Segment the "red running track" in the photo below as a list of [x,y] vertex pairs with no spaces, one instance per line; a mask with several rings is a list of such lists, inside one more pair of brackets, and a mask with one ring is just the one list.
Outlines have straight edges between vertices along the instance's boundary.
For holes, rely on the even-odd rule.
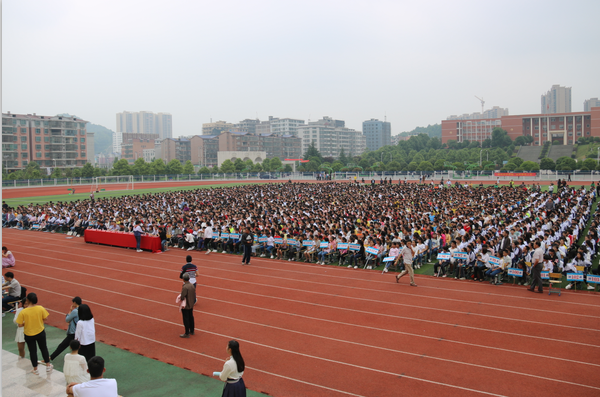
[[600,299],[597,293],[564,291],[562,295],[533,294],[522,288],[417,276],[418,288],[408,286],[407,279],[395,284],[393,274],[256,258],[250,266],[242,266],[238,255],[192,253],[200,273],[198,288],[199,300],[195,310],[196,335],[187,340],[177,337],[183,330],[181,317],[173,301],[180,290],[179,270],[188,252],[176,249],[162,254],[137,253],[132,250],[85,244],[82,238],[67,239],[64,235],[4,229],[3,242],[15,255],[17,262],[14,272],[23,285],[39,294],[41,304],[51,310],[50,324],[64,329],[63,316],[72,296],[79,295],[91,305],[96,320],[98,340],[206,375],[221,369],[227,340],[239,339],[247,367],[244,377],[249,388],[276,396],[382,396],[559,395],[596,396],[600,394]]

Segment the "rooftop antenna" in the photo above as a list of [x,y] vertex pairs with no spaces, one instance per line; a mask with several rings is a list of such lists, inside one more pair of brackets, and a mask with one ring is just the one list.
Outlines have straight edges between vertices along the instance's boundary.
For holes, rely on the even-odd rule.
[[485,102],[483,98],[478,98],[480,97],[475,96],[479,101],[480,99],[482,110],[481,114],[482,113],[483,115],[484,110],[484,106]]

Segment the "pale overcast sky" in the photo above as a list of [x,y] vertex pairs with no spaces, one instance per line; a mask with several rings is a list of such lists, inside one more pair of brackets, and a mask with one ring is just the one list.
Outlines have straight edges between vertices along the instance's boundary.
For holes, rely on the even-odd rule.
[[346,126],[360,130],[362,121],[387,115],[393,134],[440,121],[450,115],[481,111],[476,95],[486,99],[486,109],[495,105],[509,108],[511,114],[540,113],[540,96],[554,84],[572,87],[572,111],[582,111],[584,98],[600,97],[600,38],[599,29],[600,1],[498,1],[310,0],[178,1],[4,0],[2,4],[2,112],[49,114],[70,113],[114,130],[116,112],[145,110],[172,113],[174,136],[201,134],[201,123],[219,120],[234,122],[247,118],[290,117],[313,121],[325,115],[346,121]]

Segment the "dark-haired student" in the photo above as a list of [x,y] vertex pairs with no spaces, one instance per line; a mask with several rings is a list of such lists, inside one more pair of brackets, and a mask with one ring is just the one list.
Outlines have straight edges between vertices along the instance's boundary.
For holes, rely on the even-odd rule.
[[230,340],[227,345],[226,352],[230,357],[225,363],[221,372],[214,372],[213,375],[219,377],[222,381],[226,382],[223,390],[222,397],[246,397],[246,388],[242,377],[245,367],[245,363],[240,351],[238,342],[234,340]]
[[78,314],[79,320],[77,323],[75,333],[75,339],[79,341],[81,345],[79,350],[79,354],[83,355],[86,359],[88,361],[95,356],[95,324],[93,315],[90,308],[87,304],[81,304],[78,308]]
[[106,397],[118,397],[118,391],[116,379],[108,379],[102,378],[105,370],[103,357],[98,356],[93,356],[87,363],[91,380],[80,384],[74,383],[70,383],[66,389],[67,396],[82,397],[95,397],[99,396]]
[[26,298],[26,303],[27,307],[20,312],[16,320],[17,325],[24,328],[25,341],[27,345],[30,354],[30,358],[33,368],[32,373],[39,376],[38,367],[37,347],[39,346],[48,374],[52,371],[54,365],[51,364],[46,342],[45,324],[49,315],[48,311],[42,306],[37,304],[38,300],[36,293],[29,293]]
[[50,356],[51,361],[53,361],[69,346],[71,341],[75,339],[75,334],[76,326],[79,320],[78,313],[78,309],[82,302],[80,297],[77,296],[72,299],[72,302],[69,311],[65,316],[65,320],[68,325],[67,333],[65,338]]

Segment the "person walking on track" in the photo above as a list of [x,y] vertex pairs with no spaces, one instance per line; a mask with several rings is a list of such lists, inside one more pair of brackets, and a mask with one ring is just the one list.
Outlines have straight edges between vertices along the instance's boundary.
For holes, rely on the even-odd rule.
[[251,232],[250,228],[246,227],[244,232],[242,235],[243,252],[242,265],[247,264],[245,265],[249,265],[251,256],[253,241],[253,236]]
[[412,246],[412,242],[407,239],[405,247],[401,251],[399,255],[402,256],[405,268],[401,273],[396,276],[396,282],[408,272],[410,279],[410,286],[418,286],[414,281],[414,271],[412,266],[412,262],[415,254],[414,248]]
[[[543,248],[542,250],[539,240],[534,243],[535,250],[531,260],[531,270],[532,284],[528,290],[534,292],[543,293],[543,286],[541,277],[541,273],[543,265]],[[539,288],[536,292],[536,285]]]
[[189,338],[190,335],[194,335],[195,326],[195,322],[193,313],[193,309],[196,301],[196,290],[193,284],[190,283],[190,276],[188,273],[184,273],[182,277],[184,282],[182,289],[181,296],[181,300],[185,299],[186,303],[185,307],[181,309],[185,332],[185,333],[180,335],[181,338]]

